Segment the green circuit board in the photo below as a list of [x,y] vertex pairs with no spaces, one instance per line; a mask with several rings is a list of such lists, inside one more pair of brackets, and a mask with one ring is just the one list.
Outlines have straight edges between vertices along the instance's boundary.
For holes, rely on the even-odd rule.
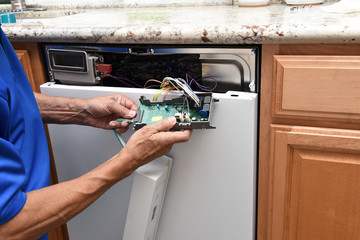
[[[147,125],[153,124],[159,121],[168,117],[174,116],[178,113],[187,112],[187,109],[183,110],[183,105],[181,104],[165,104],[147,105],[142,103],[139,107],[139,110],[144,110],[143,115],[141,121],[141,122],[146,124]],[[190,110],[190,122],[199,121],[206,121],[209,119],[206,117],[204,118],[199,115],[198,111],[191,109]],[[182,122],[179,120],[178,118],[178,122]]]
[[[139,108],[137,111],[137,116],[133,119],[118,119],[119,122],[126,121],[134,124],[134,129],[137,130],[147,125],[153,124],[163,119],[173,116],[176,116],[177,122],[173,128],[173,130],[191,129],[205,129],[216,128],[210,125],[210,121],[212,97],[212,93],[203,93],[199,94],[201,98],[201,106],[195,106],[193,102],[189,104],[185,104],[183,97],[174,98],[174,99],[165,100],[158,102],[153,102],[147,99],[143,96],[140,97],[140,103]],[[206,112],[205,116],[204,113],[200,114],[201,110]]]

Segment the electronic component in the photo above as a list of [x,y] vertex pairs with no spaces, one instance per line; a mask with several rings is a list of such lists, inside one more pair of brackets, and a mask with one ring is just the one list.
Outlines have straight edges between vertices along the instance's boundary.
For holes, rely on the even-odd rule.
[[210,104],[208,103],[203,105],[203,110],[207,112],[210,111]]
[[96,64],[96,70],[101,73],[102,73],[103,77],[108,77],[109,75],[112,71],[112,66],[111,64],[107,64],[99,63],[100,64]]
[[[173,129],[173,130],[192,129],[210,129],[215,127],[211,125],[211,119],[212,107],[212,103],[216,99],[212,99],[212,93],[198,93],[202,106],[209,105],[205,108],[209,111],[206,111],[206,116],[201,116],[196,108],[195,109],[196,103],[191,101],[191,104],[185,104],[187,97],[185,96],[164,100],[160,102],[153,102],[147,99],[143,96],[140,97],[140,105],[135,118],[133,119],[117,119],[117,121],[124,121],[134,123],[134,129],[137,130],[144,126],[153,124],[159,121],[168,117],[175,116],[177,122]],[[211,102],[204,104],[202,101],[206,99]]]
[[203,110],[200,110],[199,113],[200,116],[204,118],[207,117],[208,114],[207,111]]
[[183,121],[183,117],[181,113],[175,113],[175,115],[174,115],[177,121],[180,122],[184,122],[180,120],[182,119]]
[[190,114],[189,113],[185,113],[184,115],[185,119],[185,122],[190,122]]
[[[134,121],[134,128],[135,130],[139,129],[144,126],[152,124],[171,116],[175,116],[177,120],[177,124],[173,128],[174,130],[189,129],[201,129],[216,128],[213,126],[211,126],[210,120],[212,104],[212,93],[198,93],[201,101],[200,105],[202,105],[206,110],[206,116],[201,116],[196,108],[195,109],[196,105],[195,101],[190,104],[185,104],[188,100],[186,96],[176,98],[167,100],[163,100],[162,102],[152,102],[144,97],[140,97],[140,103],[139,109],[141,112],[141,116],[139,121]],[[154,106],[160,106],[156,108],[154,111]],[[202,102],[206,100],[206,103]]]
[[95,53],[91,53],[83,50],[49,49],[48,52],[48,58],[50,71],[52,72],[51,76],[52,80],[56,80],[62,83],[67,84],[90,85],[97,85],[106,77],[112,72],[112,64],[105,64],[104,59],[102,54]]
[[205,104],[210,104],[211,102],[211,96],[205,96],[203,102]]
[[179,122],[183,123],[184,121],[184,115],[182,112],[179,117]]

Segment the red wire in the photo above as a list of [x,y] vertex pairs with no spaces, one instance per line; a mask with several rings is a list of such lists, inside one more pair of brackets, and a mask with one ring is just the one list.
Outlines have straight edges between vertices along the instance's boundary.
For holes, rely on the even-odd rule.
[[163,99],[165,99],[169,92],[173,90],[174,89],[176,88],[173,87],[169,89],[164,93]]

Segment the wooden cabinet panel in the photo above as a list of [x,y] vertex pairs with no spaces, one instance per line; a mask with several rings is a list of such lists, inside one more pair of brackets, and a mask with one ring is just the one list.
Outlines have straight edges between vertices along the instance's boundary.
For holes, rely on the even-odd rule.
[[270,186],[272,193],[271,204],[272,213],[270,221],[270,239],[285,240],[301,240],[316,239],[339,240],[344,239],[351,240],[359,239],[360,229],[354,226],[360,226],[360,182],[358,178],[360,174],[360,131],[342,130],[272,125],[271,132],[271,147],[270,166],[273,166],[273,177]]
[[33,91],[36,91],[36,85],[34,81],[33,72],[32,72],[30,56],[27,50],[16,50],[16,53],[22,65],[30,83]]
[[298,117],[308,119],[322,119],[338,121],[360,122],[360,56],[288,56],[274,55],[274,74],[273,81],[274,88],[273,95],[273,117]]

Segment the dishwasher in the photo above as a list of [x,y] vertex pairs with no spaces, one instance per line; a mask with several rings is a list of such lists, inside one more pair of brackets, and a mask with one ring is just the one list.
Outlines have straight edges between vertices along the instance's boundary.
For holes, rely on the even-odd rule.
[[[104,45],[48,44],[43,46],[46,58],[49,81],[41,86],[41,92],[48,95],[65,97],[88,98],[118,93],[128,96],[139,105],[146,101],[149,105],[154,101],[174,101],[182,96],[179,90],[159,91],[159,82],[167,78],[175,78],[188,83],[195,93],[205,102],[199,112],[206,110],[198,119],[192,115],[183,120],[177,116],[180,128],[194,128],[189,142],[174,145],[170,153],[138,169],[130,176],[114,186],[94,203],[67,223],[70,239],[81,240],[101,239],[146,240],[206,240],[231,239],[254,240],[256,229],[257,155],[258,122],[259,74],[260,46],[253,45],[249,46],[151,45]],[[50,138],[59,182],[66,181],[77,177],[94,168],[119,152],[122,148],[112,131],[85,126],[48,124]],[[134,132],[136,128],[135,122],[122,137],[127,141]],[[205,103],[211,103],[211,108],[205,109]],[[156,109],[161,107],[157,104],[150,107]]]

